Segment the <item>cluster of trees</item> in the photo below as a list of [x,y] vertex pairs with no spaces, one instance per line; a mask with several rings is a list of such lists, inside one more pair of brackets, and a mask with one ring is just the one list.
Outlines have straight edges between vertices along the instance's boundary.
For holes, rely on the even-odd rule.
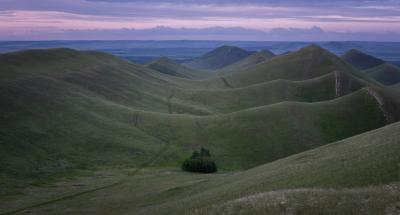
[[200,151],[201,152],[195,151],[193,152],[191,157],[185,160],[182,165],[182,169],[185,171],[193,172],[208,173],[213,173],[217,171],[217,167],[215,162],[214,161],[211,157],[210,151],[202,147]]

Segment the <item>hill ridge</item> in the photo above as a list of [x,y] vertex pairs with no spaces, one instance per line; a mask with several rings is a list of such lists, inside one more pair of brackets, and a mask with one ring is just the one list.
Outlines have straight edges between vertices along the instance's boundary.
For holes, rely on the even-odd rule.
[[348,51],[343,55],[342,54],[342,59],[343,59],[357,68],[362,70],[372,68],[382,64],[385,63],[384,61],[380,59],[362,52],[360,50],[354,49],[352,49]]

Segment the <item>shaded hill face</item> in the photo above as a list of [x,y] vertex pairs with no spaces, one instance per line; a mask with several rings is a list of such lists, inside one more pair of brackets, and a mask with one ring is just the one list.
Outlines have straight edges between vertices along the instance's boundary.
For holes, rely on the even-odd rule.
[[210,70],[219,69],[239,61],[245,58],[253,53],[237,47],[227,46],[222,46],[208,53],[207,53],[199,58],[194,60],[193,61],[186,64],[187,66],[198,69],[206,69]]
[[263,50],[258,52],[257,52],[250,55],[242,60],[225,67],[218,72],[221,74],[223,74],[231,72],[245,70],[255,65],[275,57],[275,55],[271,52],[268,50]]
[[341,57],[347,62],[359,69],[366,70],[364,69],[369,69],[380,65],[386,63],[382,60],[377,58],[370,55],[364,53],[358,50],[353,49],[351,50],[350,50]]
[[[375,83],[336,56],[316,46],[310,46],[293,53],[260,63],[245,70],[218,77],[213,77],[203,80],[193,80],[176,77],[176,73],[161,72],[128,62],[106,54],[95,52],[80,52],[67,49],[37,50],[0,55],[1,78],[0,83],[0,98],[1,126],[0,164],[2,169],[0,177],[7,187],[39,182],[44,179],[57,174],[62,175],[78,169],[133,167],[149,165],[174,167],[194,149],[203,146],[211,150],[221,170],[241,170],[257,166],[383,126],[399,120],[397,94]],[[182,74],[190,71],[172,70]],[[172,67],[178,65],[160,61]]]
[[400,82],[400,68],[392,64],[386,63],[385,63],[376,67],[366,70],[364,72],[372,78],[385,85],[392,85],[396,84]]

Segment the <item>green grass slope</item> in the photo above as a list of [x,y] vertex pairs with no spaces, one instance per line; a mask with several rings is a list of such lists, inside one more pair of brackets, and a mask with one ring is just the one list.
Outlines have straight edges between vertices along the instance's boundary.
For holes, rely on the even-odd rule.
[[[222,169],[243,169],[274,160],[385,125],[385,117],[374,99],[364,90],[351,95],[328,102],[310,104],[289,102],[222,115],[203,117],[187,115],[174,115],[140,111],[105,100],[90,96],[80,95],[80,92],[62,92],[55,98],[36,97],[34,93],[28,96],[35,102],[27,103],[28,107],[12,112],[2,110],[4,123],[1,127],[1,161],[2,169],[1,176],[4,187],[15,186],[19,184],[36,183],[47,177],[77,169],[110,166],[138,166],[160,151],[164,152],[156,163],[158,165],[177,165],[192,149],[202,145],[210,148],[217,157],[217,161]],[[55,93],[57,88],[53,89],[45,87]]]
[[380,59],[370,55],[364,53],[360,51],[355,49],[351,49],[342,56],[342,59],[349,63],[355,67],[363,70],[375,67],[385,63],[384,61]]
[[252,54],[253,53],[237,47],[229,46],[221,46],[204,55],[199,58],[192,61],[186,64],[188,66],[192,68],[199,69],[206,69],[210,70],[219,69],[239,61],[243,59]]
[[290,54],[275,57],[269,61],[258,64],[246,70],[232,73],[222,76],[232,87],[241,87],[268,81],[278,79],[283,79],[296,81],[309,79],[317,77],[336,71],[341,71],[351,73],[355,73],[354,69],[348,64],[333,54],[324,49],[314,45],[311,45]]
[[385,85],[393,85],[399,83],[400,83],[400,68],[392,64],[386,63],[385,63],[375,67],[364,71],[370,76],[370,77]]
[[163,116],[157,124],[147,123],[156,120],[152,115],[139,116],[142,120],[141,128],[147,131],[157,131],[167,142],[182,146],[189,149],[201,145],[205,146],[213,151],[220,166],[227,169],[246,168],[267,162],[348,137],[385,125],[386,119],[376,100],[365,89],[352,94],[330,101],[315,103],[309,103],[287,102],[221,115],[206,117],[194,118],[186,116]]
[[400,179],[399,168],[400,158],[398,154],[400,150],[399,138],[400,124],[396,123],[373,131],[298,154],[242,172],[218,176],[198,183],[194,186],[184,186],[175,188],[176,192],[168,190],[157,195],[168,195],[168,198],[162,199],[152,198],[153,202],[158,202],[158,206],[137,208],[137,212],[164,214],[185,212],[189,214],[228,214],[233,211],[243,214],[280,214],[290,212],[296,214],[384,214],[390,211],[398,213],[399,192],[400,188],[398,183]]

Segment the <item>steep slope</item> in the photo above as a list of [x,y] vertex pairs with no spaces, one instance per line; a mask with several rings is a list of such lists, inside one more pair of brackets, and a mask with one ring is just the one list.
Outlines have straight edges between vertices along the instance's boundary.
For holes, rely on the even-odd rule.
[[392,85],[396,84],[400,82],[400,68],[392,64],[386,63],[385,63],[367,70],[364,71],[370,76],[370,77],[385,85]]
[[206,73],[208,72],[194,70],[187,67],[179,64],[169,59],[165,58],[161,58],[159,59],[154,61],[146,65],[146,67],[168,75],[170,75],[182,78],[194,79],[203,78],[210,74]]
[[211,52],[207,53],[199,58],[194,60],[193,61],[186,64],[188,66],[192,68],[199,69],[205,69],[212,70],[219,69],[239,61],[245,58],[253,53],[237,47],[229,46],[223,46],[217,48]]
[[[400,178],[398,171],[400,144],[396,141],[399,137],[400,124],[396,123],[377,130],[369,132],[335,143],[302,153],[237,174],[229,176],[224,179],[220,178],[210,183],[205,183],[202,187],[207,190],[181,202],[182,209],[205,207],[199,210],[193,210],[194,214],[221,214],[240,209],[243,214],[283,213],[288,211],[301,212],[308,214],[318,213],[363,214],[384,214],[390,211],[397,211],[396,206],[399,200],[400,188],[398,182]],[[177,212],[173,207],[178,205],[169,203],[160,206],[161,211],[168,213],[168,209]],[[195,193],[193,185],[186,192]],[[395,184],[385,186],[381,184],[389,184],[395,182]],[[356,189],[342,189],[353,187]],[[299,190],[294,188],[305,188]]]
[[375,67],[385,63],[384,61],[375,57],[364,53],[360,51],[355,49],[351,49],[342,56],[342,60],[343,59],[355,67],[363,70]]
[[268,50],[264,50],[257,52],[245,58],[244,59],[225,67],[218,71],[218,73],[223,74],[235,71],[240,71],[245,70],[255,65],[275,57],[275,54],[274,54]]

